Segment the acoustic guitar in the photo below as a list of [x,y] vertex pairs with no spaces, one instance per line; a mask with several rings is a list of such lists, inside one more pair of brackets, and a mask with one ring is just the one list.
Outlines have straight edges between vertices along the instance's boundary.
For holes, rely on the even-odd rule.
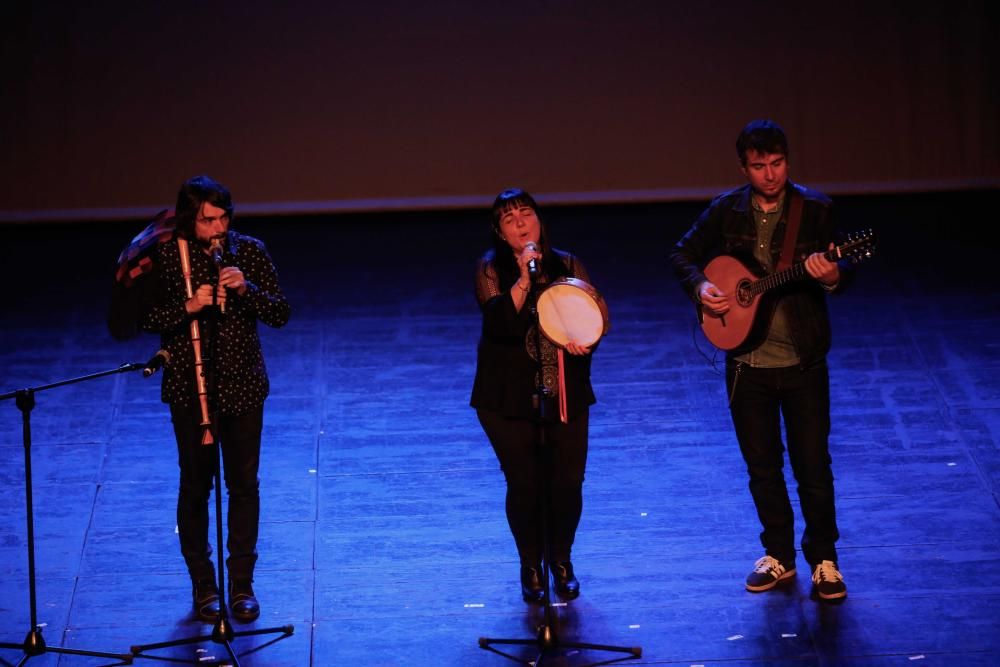
[[[722,316],[713,315],[699,304],[698,314],[703,332],[712,344],[723,350],[735,349],[744,343],[754,328],[762,295],[769,291],[792,281],[810,277],[805,268],[805,262],[800,262],[781,271],[759,278],[739,260],[730,256],[722,255],[709,262],[704,271],[706,277],[726,295],[729,303],[729,310]],[[824,257],[829,261],[848,259],[856,263],[873,256],[876,242],[875,235],[871,230],[850,234],[844,243],[825,252]]]

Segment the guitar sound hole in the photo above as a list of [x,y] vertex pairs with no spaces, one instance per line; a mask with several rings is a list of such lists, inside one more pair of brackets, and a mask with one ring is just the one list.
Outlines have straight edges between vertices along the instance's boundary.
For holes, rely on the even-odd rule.
[[748,280],[743,280],[738,283],[736,290],[737,302],[743,307],[748,307],[753,300],[753,295],[751,294],[750,287],[752,283]]

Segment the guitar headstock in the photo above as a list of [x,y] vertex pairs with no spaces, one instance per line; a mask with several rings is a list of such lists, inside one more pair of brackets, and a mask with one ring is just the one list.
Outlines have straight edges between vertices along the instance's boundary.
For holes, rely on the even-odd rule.
[[877,239],[873,230],[869,229],[848,234],[845,241],[834,249],[832,259],[847,259],[855,263],[872,258],[877,244]]

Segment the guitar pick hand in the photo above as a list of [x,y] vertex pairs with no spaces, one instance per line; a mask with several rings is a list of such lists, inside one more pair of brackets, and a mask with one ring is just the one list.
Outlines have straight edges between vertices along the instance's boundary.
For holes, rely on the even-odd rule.
[[713,283],[710,281],[706,281],[701,284],[698,294],[701,305],[712,314],[718,316],[722,315],[729,311],[729,301],[726,294]]

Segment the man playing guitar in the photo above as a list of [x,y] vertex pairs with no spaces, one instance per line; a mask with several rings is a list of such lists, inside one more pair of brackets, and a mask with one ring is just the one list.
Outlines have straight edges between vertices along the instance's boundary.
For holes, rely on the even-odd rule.
[[726,379],[732,420],[749,476],[749,486],[762,527],[761,540],[765,552],[745,581],[747,591],[766,591],[795,575],[794,518],[783,474],[783,449],[780,420],[784,419],[790,461],[797,481],[805,528],[801,541],[802,552],[811,569],[815,592],[823,600],[846,598],[846,589],[837,564],[836,542],[838,538],[828,437],[830,428],[829,383],[826,356],[832,342],[825,294],[843,290],[850,272],[848,261],[831,261],[835,230],[829,197],[788,180],[788,143],[782,128],[772,121],[756,120],[746,126],[737,139],[737,152],[747,185],[717,196],[670,252],[671,264],[686,293],[699,305],[701,316],[725,327],[742,295],[729,292],[706,275],[708,262],[726,255],[751,268],[761,278],[778,273],[796,262],[803,264],[807,279],[791,282],[763,297],[751,327],[727,348]]

